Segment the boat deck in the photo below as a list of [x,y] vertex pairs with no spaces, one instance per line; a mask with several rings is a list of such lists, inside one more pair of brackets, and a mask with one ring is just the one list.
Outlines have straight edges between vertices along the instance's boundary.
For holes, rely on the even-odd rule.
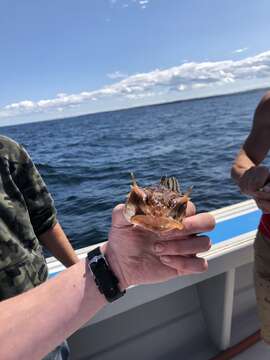
[[248,349],[242,353],[238,355],[233,359],[237,360],[255,360],[253,359],[260,360],[266,360],[270,359],[270,346],[261,341],[259,342]]

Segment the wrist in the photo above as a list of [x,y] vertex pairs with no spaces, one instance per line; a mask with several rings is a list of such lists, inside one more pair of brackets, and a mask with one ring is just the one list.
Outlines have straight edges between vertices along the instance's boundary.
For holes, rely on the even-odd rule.
[[119,282],[118,285],[120,290],[123,291],[127,289],[129,285],[128,284],[125,278],[120,265],[117,257],[112,248],[109,246],[108,242],[107,242],[100,247],[101,252],[103,253],[110,267],[114,274],[117,278]]
[[87,260],[88,266],[91,272],[94,279],[95,283],[99,290],[102,295],[110,302],[117,300],[125,294],[125,289],[121,290],[119,280],[110,265],[106,257],[102,251],[100,247],[96,247],[91,251],[87,253]]

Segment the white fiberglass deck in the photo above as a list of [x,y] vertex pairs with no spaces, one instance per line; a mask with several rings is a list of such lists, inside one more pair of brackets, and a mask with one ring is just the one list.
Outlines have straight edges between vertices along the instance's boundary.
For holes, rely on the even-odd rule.
[[255,360],[253,359],[260,360],[269,360],[270,358],[270,347],[261,341],[259,342],[248,349],[242,353],[238,355],[233,359],[237,360]]
[[[125,296],[118,301],[107,306],[90,321],[86,326],[71,337],[70,342],[73,360],[93,359],[102,360],[126,359],[133,360],[137,359],[158,360],[164,359],[207,360],[258,330],[259,326],[256,310],[255,297],[253,286],[253,242],[260,216],[254,201],[249,200],[213,212],[217,222],[216,229],[209,234],[212,240],[213,246],[204,256],[209,260],[209,270],[205,273],[177,278],[162,284],[138,286],[130,288]],[[255,347],[240,355],[235,359],[254,359],[253,351],[262,352],[266,351],[267,355],[256,355],[257,360],[270,358],[268,348],[260,343]],[[63,267],[51,257],[48,261],[51,276],[57,274]],[[76,251],[83,258],[93,246]]]

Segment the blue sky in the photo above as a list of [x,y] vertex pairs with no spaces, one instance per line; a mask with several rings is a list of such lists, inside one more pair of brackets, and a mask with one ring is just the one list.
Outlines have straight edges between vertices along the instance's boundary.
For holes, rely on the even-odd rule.
[[94,112],[229,92],[269,85],[270,74],[269,17],[270,9],[270,2],[266,0],[255,1],[249,0],[114,0],[56,0],[52,1],[28,0],[0,0],[0,125],[56,118]]

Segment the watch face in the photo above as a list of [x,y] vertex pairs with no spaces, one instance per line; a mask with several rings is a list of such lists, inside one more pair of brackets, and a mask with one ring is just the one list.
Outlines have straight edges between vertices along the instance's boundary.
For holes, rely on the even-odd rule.
[[103,256],[96,256],[91,260],[90,264],[92,271],[96,270],[103,269],[107,268],[107,265],[105,259],[104,260]]
[[101,255],[98,255],[94,256],[94,257],[90,259],[90,264],[95,263],[96,263],[101,259],[103,259],[103,256]]
[[89,254],[88,252],[87,258],[88,266],[93,276],[99,290],[106,298],[110,302],[115,300],[124,295],[125,291],[121,292],[118,286],[118,280],[110,268],[103,254],[101,253],[99,248],[92,250]]

